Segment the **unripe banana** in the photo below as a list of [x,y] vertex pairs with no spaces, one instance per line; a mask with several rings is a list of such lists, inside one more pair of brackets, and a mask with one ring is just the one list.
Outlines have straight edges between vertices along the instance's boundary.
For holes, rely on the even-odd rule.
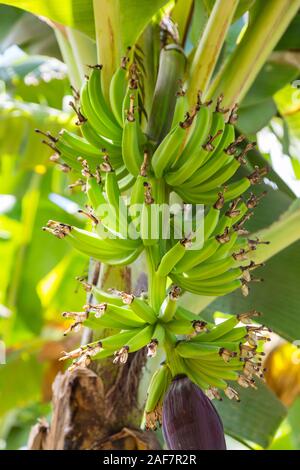
[[206,382],[211,386],[216,387],[220,389],[224,389],[227,387],[227,383],[221,378],[220,378],[203,367],[201,367],[201,362],[199,361],[189,361],[189,365],[190,369],[194,371],[202,380]]
[[[177,124],[166,136],[155,151],[151,161],[153,170],[157,178],[161,178],[163,174],[177,157],[177,153],[181,143],[184,139],[187,132],[188,126],[186,123],[188,121],[184,121]],[[165,179],[168,181],[168,178]]]
[[128,170],[132,175],[137,176],[139,175],[140,169],[143,161],[143,157],[141,151],[139,147],[139,132],[142,132],[137,128],[140,126],[138,112],[137,114],[135,103],[135,97],[132,93],[130,96],[130,101],[129,108],[126,113],[126,117],[124,123],[123,135],[122,140],[122,153],[124,162]]
[[219,249],[220,245],[216,238],[211,238],[205,242],[204,246],[199,250],[190,250],[186,251],[183,257],[175,266],[174,272],[179,273],[185,272],[191,269],[195,266],[209,259]]
[[111,293],[106,292],[99,288],[95,286],[92,286],[91,290],[92,294],[99,303],[107,303],[116,305],[122,307],[124,304],[120,295],[115,295]]
[[115,217],[116,225],[115,229],[117,233],[121,234],[125,238],[127,238],[128,223],[127,210],[126,206],[122,197],[117,179],[116,174],[113,170],[109,164],[107,173],[106,171],[105,186],[105,190],[108,201],[113,211]]
[[94,156],[100,160],[101,153],[98,145],[97,147],[88,142],[83,138],[77,135],[64,129],[59,133],[59,140],[64,143],[68,146],[72,148],[74,152],[76,152],[80,156],[84,156],[82,157],[88,156],[93,158]]
[[157,274],[160,276],[167,276],[171,272],[174,267],[183,257],[186,251],[186,247],[190,244],[190,240],[184,239],[176,243],[163,257],[161,261],[157,270]]
[[173,129],[179,122],[183,121],[187,112],[189,108],[188,99],[184,90],[182,88],[177,92],[176,97],[176,103],[172,122],[171,129]]
[[[217,199],[220,188],[211,191],[200,193],[197,188],[185,189],[180,188],[182,187],[173,187],[176,192],[183,200],[185,202],[197,204],[211,204]],[[224,193],[224,201],[230,201],[233,199],[235,199],[245,192],[249,188],[251,183],[247,177],[245,177],[237,181],[229,184],[228,184]]]
[[169,367],[165,363],[154,373],[151,379],[150,384],[148,388],[147,395],[147,399],[145,407],[145,412],[149,413],[155,409],[160,401],[162,400],[165,392],[168,386],[171,381],[171,375]]
[[144,331],[144,328],[138,328],[128,331],[124,331],[120,333],[111,336],[105,337],[105,338],[101,340],[102,346],[105,350],[109,350],[111,355],[112,353],[113,355],[113,351],[118,349],[127,344],[131,339],[139,334]]
[[129,352],[134,352],[142,348],[148,344],[151,340],[153,336],[153,329],[154,331],[153,325],[149,325],[144,327],[141,331],[131,338],[126,344],[128,348]]
[[88,80],[86,80],[81,89],[80,97],[80,101],[82,110],[84,116],[89,122],[93,129],[102,136],[115,141],[117,145],[121,145],[121,129],[116,131],[113,129],[108,127],[103,123],[95,112],[93,106],[91,102],[88,85]]
[[177,335],[187,335],[191,334],[195,331],[191,322],[187,320],[180,320],[176,319],[170,321],[166,323],[166,327],[168,331]]
[[213,205],[210,208],[204,219],[204,238],[205,242],[209,238],[216,228],[219,220],[220,214],[220,210]]
[[181,292],[181,289],[176,286],[172,286],[169,292],[167,299],[163,302],[160,313],[159,318],[162,322],[166,323],[172,320],[174,316],[177,309],[177,301],[179,296]]
[[122,298],[124,303],[125,303],[130,306],[133,311],[141,318],[145,321],[151,324],[155,324],[157,320],[157,316],[155,312],[149,305],[145,300],[141,299],[130,294],[123,294]]
[[247,333],[247,328],[245,327],[238,327],[236,328],[235,328],[221,336],[219,339],[223,341],[237,341],[241,340],[246,337]]
[[221,274],[225,273],[237,263],[233,257],[228,257],[223,260],[212,262],[206,262],[199,265],[186,272],[189,279],[194,279],[198,281],[202,280],[206,280],[210,278],[213,278]]
[[110,103],[114,116],[119,125],[123,128],[123,116],[122,112],[123,108],[123,102],[126,91],[127,86],[126,71],[126,58],[123,59],[120,67],[117,68],[111,79],[109,91],[109,95]]
[[242,278],[243,272],[244,271],[240,268],[235,268],[227,271],[219,275],[212,277],[206,278],[202,280],[199,280],[195,277],[190,277],[190,279],[198,281],[197,282],[197,286],[202,289],[203,289],[207,287],[216,287],[221,285],[225,285],[237,279],[238,279]]
[[[93,108],[98,117],[108,129],[111,129],[114,135],[118,135],[120,132],[120,128],[114,116],[108,106],[105,100],[102,90],[101,76],[102,72],[102,65],[91,66],[92,71],[89,77],[88,83],[89,95],[91,102]],[[112,80],[113,82],[114,78],[113,76]],[[112,105],[112,101],[110,104]]]
[[163,346],[165,338],[165,329],[163,325],[161,323],[157,322],[154,328],[152,340],[155,342],[156,342],[157,346]]
[[[197,168],[199,154],[202,150],[201,145],[204,144],[206,138],[210,127],[211,119],[211,112],[208,106],[204,105],[199,108],[201,109],[196,109],[192,115],[195,120],[195,126],[194,131],[191,135],[190,140],[187,144],[187,150],[183,151],[179,159],[172,159],[175,164],[175,169],[169,172],[166,176],[166,182],[171,186],[175,186],[180,185],[194,173],[196,166]],[[181,142],[185,140],[183,135],[176,136],[178,147],[175,149],[178,150]],[[197,133],[194,138],[194,132]]]
[[141,214],[140,233],[141,238],[145,246],[151,246],[156,244],[159,238],[160,230],[160,212],[159,205],[155,203],[155,201],[152,196],[152,190],[151,186],[148,182],[144,184],[144,202],[142,206]]
[[179,285],[183,290],[187,290],[189,292],[194,293],[198,295],[209,296],[222,296],[232,292],[237,289],[242,287],[243,283],[238,279],[221,285],[215,286],[209,286],[201,287],[198,281],[191,280],[182,276],[176,275],[172,275],[171,277],[173,281]]
[[176,350],[181,357],[186,358],[200,358],[206,356],[214,355],[215,356],[219,354],[220,348],[221,347],[206,343],[205,344],[201,344],[197,342],[193,342],[189,341],[188,342],[182,341],[176,346]]
[[192,337],[192,341],[197,342],[206,342],[204,343],[210,342],[222,337],[227,333],[231,332],[231,331],[239,322],[238,317],[234,316],[233,316],[228,319],[224,321],[216,326],[210,331],[207,333],[203,333],[198,335],[193,338]]

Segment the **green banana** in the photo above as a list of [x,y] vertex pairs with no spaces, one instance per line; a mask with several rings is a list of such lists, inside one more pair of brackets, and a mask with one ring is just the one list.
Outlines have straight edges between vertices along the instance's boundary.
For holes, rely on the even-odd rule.
[[135,177],[129,173],[128,175],[123,178],[119,181],[119,188],[121,193],[126,191],[132,187],[135,181]]
[[125,345],[133,338],[144,331],[144,328],[137,328],[129,331],[124,331],[114,335],[106,337],[103,339],[101,339],[102,346],[105,350],[108,349],[112,355],[114,350],[118,349]]
[[97,310],[97,306],[88,306],[91,312],[95,312],[95,316],[91,318],[90,316],[84,323],[87,326],[97,325],[99,327],[103,326],[103,327],[124,329],[141,328],[145,323],[140,320],[140,318],[135,315],[134,312],[129,309],[122,307],[114,306],[116,305],[101,304],[100,307],[103,308],[104,314],[101,309],[101,315],[98,316]]
[[235,232],[229,231],[230,238],[228,242],[229,243],[218,245],[218,248],[210,258],[209,257],[210,262],[221,260],[228,256],[231,252],[235,251],[235,245],[238,238],[238,234]]
[[92,126],[88,121],[84,121],[84,122],[80,124],[80,129],[83,136],[86,140],[88,142],[95,147],[100,149],[103,152],[108,151],[111,157],[121,154],[121,145],[113,140],[104,136],[99,134]]
[[92,294],[99,303],[107,303],[116,305],[121,307],[124,304],[120,295],[115,295],[111,293],[106,292],[99,288],[93,285],[91,289]]
[[[101,76],[102,70],[102,66],[100,65],[90,66],[91,70],[88,82],[89,95],[91,102],[94,111],[98,117],[108,129],[112,129],[114,135],[118,135],[120,132],[120,128],[117,121],[108,106],[105,100],[102,90]],[[110,100],[111,108],[112,106],[112,101]],[[112,80],[113,82],[114,78],[113,76]]]
[[185,361],[184,359],[183,364],[184,372],[186,373],[190,380],[203,390],[206,390],[210,388],[209,382],[205,381],[205,380],[201,374],[199,374],[193,370],[190,366],[190,361]]
[[126,73],[127,75],[126,66],[126,58],[123,59],[120,67],[117,68],[111,79],[109,90],[109,96],[111,108],[113,112],[115,118],[119,125],[123,128],[123,116],[122,112],[123,108],[123,102],[126,91],[127,85],[127,80]]
[[84,116],[89,122],[91,126],[96,132],[105,137],[114,141],[117,145],[121,145],[121,130],[116,131],[111,128],[109,128],[100,120],[98,116],[95,112],[91,102],[90,97],[88,85],[88,80],[86,80],[81,89],[80,98],[82,99],[80,100],[82,111]]
[[[198,164],[200,154],[202,149],[201,145],[203,145],[209,131],[211,122],[211,112],[208,106],[202,105],[198,111],[197,107],[191,115],[195,118],[194,130],[191,134],[186,146],[186,147],[178,158],[173,160],[174,163],[177,162],[173,170],[167,173],[165,178],[167,183],[171,186],[175,186],[180,185],[193,174]],[[184,136],[176,136],[177,140],[177,146],[176,150],[178,150],[182,139],[184,142]]]
[[146,301],[135,296],[128,294],[123,294],[122,298],[124,303],[128,304],[131,308],[136,314],[138,316],[148,323],[152,324],[156,323],[157,319],[157,316],[155,312],[149,305]]
[[177,335],[187,335],[191,334],[195,331],[191,322],[187,320],[180,320],[176,319],[170,321],[166,323],[166,329],[172,333],[176,334]]
[[236,172],[239,168],[241,164],[238,159],[234,159],[232,162],[230,162],[221,168],[210,178],[206,180],[201,184],[199,186],[199,191],[204,192],[209,191],[215,188],[219,187],[227,182]]
[[103,186],[101,182],[95,176],[91,175],[90,174],[87,178],[86,185],[86,193],[88,197],[89,201],[91,205],[95,211],[96,216],[97,214],[97,210],[101,204],[106,204],[106,200],[104,195],[103,192]]
[[236,264],[234,257],[229,257],[222,260],[213,262],[209,262],[203,263],[197,266],[186,272],[186,274],[189,279],[193,279],[198,281],[202,280],[206,280],[210,278],[213,278],[226,272]]
[[219,338],[220,340],[229,341],[237,341],[241,340],[246,337],[247,333],[247,328],[245,327],[237,327],[226,333]]
[[167,276],[171,272],[174,267],[183,257],[186,251],[186,246],[189,245],[190,241],[185,239],[179,241],[169,250],[167,252],[162,258],[157,270],[157,274],[160,276]]
[[159,238],[160,232],[160,209],[158,204],[156,204],[152,196],[152,189],[150,183],[144,183],[144,201],[142,207],[141,214],[140,231],[140,235],[144,245],[148,246],[156,245]]
[[137,315],[135,313],[132,309],[127,306],[119,306],[112,304],[107,304],[107,308],[106,310],[107,314],[111,315],[112,318],[116,318],[121,320],[125,322],[125,325],[127,321],[127,326],[131,328],[134,328],[143,326],[146,322]]
[[181,290],[176,286],[172,286],[167,297],[163,303],[161,309],[161,311],[159,315],[159,319],[163,322],[166,323],[172,320],[176,312],[177,308],[177,301],[179,294],[180,296]]
[[198,343],[189,341],[180,341],[176,347],[176,350],[181,357],[186,358],[200,358],[211,355],[215,356],[219,354],[220,347],[212,344],[206,344],[208,343],[202,344]]
[[161,401],[166,391],[171,380],[171,373],[169,368],[165,363],[154,373],[152,377],[148,388],[147,395],[147,400],[145,406],[145,412],[149,413],[154,410]]
[[116,224],[115,231],[121,235],[122,237],[127,238],[128,234],[128,225],[127,208],[121,194],[115,171],[108,164],[108,171],[106,172],[105,183],[105,190],[107,198],[112,210],[113,215],[115,219]]
[[203,367],[201,367],[201,363],[198,361],[189,361],[189,365],[190,369],[196,373],[199,378],[207,383],[211,386],[216,387],[220,389],[224,389],[227,388],[227,383],[221,378],[212,373],[210,373],[210,370],[207,370]]
[[214,231],[217,226],[219,219],[220,214],[220,210],[213,205],[209,209],[209,210],[204,219],[204,238],[205,242],[211,235]]
[[203,287],[199,286],[198,281],[191,280],[182,276],[176,275],[172,275],[171,277],[173,281],[179,285],[182,289],[198,295],[209,296],[222,296],[232,292],[237,289],[242,287],[243,283],[238,279],[221,285],[215,286],[207,286]]
[[[187,190],[180,187],[174,187],[174,189],[181,198],[186,202],[197,204],[211,204],[217,199],[220,188],[218,188],[213,191],[203,192],[204,193],[198,192],[198,188],[194,188]],[[245,192],[249,188],[251,184],[248,177],[244,177],[236,182],[231,183],[226,186],[226,191],[224,191],[224,200],[229,201],[238,197]]]
[[148,344],[151,340],[153,336],[153,329],[154,331],[153,325],[149,325],[144,327],[141,331],[131,338],[126,344],[128,348],[129,352],[134,352],[142,348]]
[[[154,173],[157,178],[161,178],[170,165],[175,161],[179,147],[187,132],[188,127],[191,125],[190,121],[186,119],[186,120],[178,124],[170,131],[159,145],[153,154],[151,162]],[[168,183],[168,178],[166,175],[166,180]]]
[[191,312],[180,305],[180,306],[177,307],[175,314],[175,318],[181,319],[188,320],[191,322],[199,321],[206,324],[204,325],[208,327],[206,328],[210,328],[210,324],[204,321],[198,314],[193,314],[195,313]]
[[[196,156],[192,162],[192,155],[190,158],[190,170],[189,174],[184,177],[183,181],[181,177],[181,181],[179,184],[185,183],[187,179],[199,169],[203,164],[206,159],[211,158],[214,153],[216,152],[220,145],[224,128],[224,122],[223,115],[218,112],[214,112],[212,116],[212,121],[208,137],[205,143],[201,146],[200,150],[197,154],[197,159]],[[184,171],[184,166],[186,166],[186,174],[188,160],[179,171],[178,169],[178,173]]]
[[155,327],[153,332],[152,339],[157,342],[158,345],[163,345],[165,337],[165,330],[164,326],[160,323],[156,323]]
[[72,148],[74,152],[79,153],[77,154],[84,157],[86,156],[100,158],[101,153],[98,147],[96,147],[88,142],[83,138],[73,133],[63,129],[59,134],[59,140],[64,143],[68,146]]
[[138,119],[139,119],[138,114],[135,110],[134,101],[134,95],[130,95],[130,104],[127,113],[124,125],[122,141],[122,151],[123,159],[127,169],[132,175],[137,176],[139,175],[140,169],[143,161],[143,157],[139,147],[139,139],[138,128],[139,124]]
[[185,92],[182,87],[177,93],[176,96],[176,102],[171,128],[172,129],[180,122],[184,120],[186,113],[188,110],[189,106],[187,97]]
[[216,238],[211,238],[206,241],[203,247],[199,250],[190,250],[186,251],[183,257],[175,266],[174,272],[179,273],[185,272],[191,269],[195,266],[211,258],[215,252],[219,249],[220,245]]

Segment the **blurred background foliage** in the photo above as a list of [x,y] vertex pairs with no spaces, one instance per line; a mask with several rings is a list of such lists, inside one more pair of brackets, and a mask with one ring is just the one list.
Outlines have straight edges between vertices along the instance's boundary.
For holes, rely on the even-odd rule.
[[[64,322],[60,313],[65,310],[77,310],[85,301],[85,293],[78,286],[75,276],[87,275],[89,260],[40,230],[48,219],[63,220],[67,223],[82,222],[76,210],[85,202],[80,190],[71,191],[68,187],[75,177],[49,160],[49,148],[41,144],[41,136],[33,132],[36,128],[56,134],[63,128],[75,129],[69,106],[70,85],[67,67],[63,62],[56,35],[45,21],[30,13],[10,6],[0,5],[0,261],[0,338],[6,345],[6,365],[0,365],[0,449],[15,449],[25,446],[30,428],[40,416],[48,417],[51,412],[51,383],[62,366],[57,360],[63,350],[72,349],[78,342],[78,336],[63,338]],[[300,449],[300,356],[297,346],[291,344],[300,339],[299,310],[300,240],[274,256],[261,271],[265,279],[264,286],[256,284],[246,300],[235,293],[215,301],[206,307],[204,314],[211,317],[216,311],[226,313],[242,311],[254,307],[264,313],[263,321],[274,330],[266,358],[266,385],[261,384],[258,391],[242,391],[242,404],[227,403],[218,405],[226,430],[234,439],[229,441],[230,447],[236,448],[238,439],[241,448]],[[252,232],[262,229],[278,219],[293,203],[292,210],[299,211],[300,179],[300,17],[298,13],[264,66],[241,104],[239,130],[258,141],[258,150],[250,155],[250,166],[267,161],[271,167],[268,177],[258,191],[268,190],[268,197],[263,200],[249,226]],[[51,9],[52,2],[19,2],[19,6],[36,13],[33,3],[42,4],[44,9],[38,13],[75,28],[95,41],[92,2],[75,2],[65,1],[61,9]],[[188,31],[185,49],[191,58],[214,2],[210,0],[195,0],[193,20]],[[222,51],[220,61],[233,53],[243,34],[249,16],[243,14],[257,2],[242,0]],[[136,24],[142,29],[144,21],[167,2],[155,1],[143,21],[143,11],[135,15]],[[192,1],[177,1],[172,15],[180,27],[183,5],[190,7]],[[135,34],[135,29],[125,17],[126,35]],[[67,6],[74,3],[76,7],[72,13]]]

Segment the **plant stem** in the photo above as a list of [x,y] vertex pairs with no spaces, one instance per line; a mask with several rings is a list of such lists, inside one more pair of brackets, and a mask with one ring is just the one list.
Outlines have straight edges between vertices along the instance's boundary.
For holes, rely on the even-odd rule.
[[186,40],[187,35],[192,17],[194,8],[194,0],[177,0],[177,1],[172,11],[172,18],[177,27],[179,35],[180,41],[181,46],[184,47]]
[[239,1],[240,0],[217,0],[214,6],[202,36],[197,47],[191,66],[190,74],[191,78],[188,88],[188,95],[191,102],[194,100],[196,95],[199,90],[205,93],[212,75],[220,53],[227,33]]
[[300,0],[274,0],[263,2],[255,19],[249,26],[244,36],[232,55],[220,70],[208,91],[208,97],[214,98],[221,93],[225,94],[224,106],[231,106],[236,102],[241,101],[253,83],[257,75],[271,52],[297,12],[300,6]]
[[171,336],[167,332],[164,344],[164,349],[165,349],[167,364],[168,362],[173,377],[174,377],[185,372],[182,366],[182,360],[180,356],[178,354],[175,348],[176,344],[176,338]]

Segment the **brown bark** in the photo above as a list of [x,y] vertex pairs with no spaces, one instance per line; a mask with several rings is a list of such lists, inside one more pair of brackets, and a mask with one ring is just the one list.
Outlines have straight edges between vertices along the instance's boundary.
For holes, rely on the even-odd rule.
[[[34,450],[88,450],[119,449],[130,450],[157,449],[159,446],[154,434],[137,429],[141,414],[134,403],[136,396],[133,383],[129,378],[134,373],[139,360],[136,354],[126,367],[120,368],[113,386],[106,388],[102,379],[93,371],[89,369],[78,368],[73,373],[67,372],[58,374],[53,384],[53,413],[50,425],[42,419],[32,428],[27,448]],[[138,385],[138,379],[134,382]]]

